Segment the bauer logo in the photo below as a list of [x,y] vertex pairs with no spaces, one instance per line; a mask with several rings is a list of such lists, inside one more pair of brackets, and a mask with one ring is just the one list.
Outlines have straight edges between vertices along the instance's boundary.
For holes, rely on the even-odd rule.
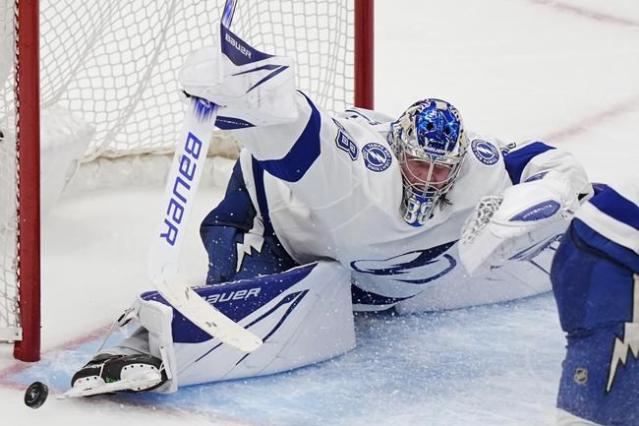
[[381,144],[375,143],[367,143],[362,149],[362,154],[366,167],[371,170],[377,172],[381,172],[387,169],[390,165],[392,160],[392,156],[389,150]]
[[244,300],[253,297],[258,297],[261,290],[260,286],[255,288],[237,290],[237,291],[224,292],[210,295],[205,298],[207,302],[211,304],[227,302],[234,300]]
[[160,233],[160,237],[168,242],[169,245],[174,246],[179,235],[180,229],[179,227],[184,218],[187,201],[190,194],[197,169],[197,162],[202,150],[202,141],[196,137],[193,133],[189,132],[185,141],[182,154],[179,159],[179,168],[177,174],[173,180],[172,185],[171,199],[166,209],[166,215],[164,221],[164,230]]
[[471,144],[471,148],[478,160],[484,164],[488,165],[492,165],[498,162],[499,158],[499,152],[497,148],[491,143],[484,140],[478,139],[474,139]]
[[247,57],[249,59],[251,59],[252,53],[250,50],[227,32],[226,32],[224,36],[225,36],[225,41],[227,42],[243,55]]

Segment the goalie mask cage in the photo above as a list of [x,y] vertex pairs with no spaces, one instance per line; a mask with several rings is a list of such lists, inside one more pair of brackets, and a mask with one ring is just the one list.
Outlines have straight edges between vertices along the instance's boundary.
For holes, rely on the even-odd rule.
[[[171,154],[181,122],[183,105],[177,75],[188,52],[213,42],[224,0],[163,0],[84,2],[66,0],[0,0],[0,79],[2,95],[0,116],[0,341],[14,342],[14,357],[27,361],[39,360],[40,349],[40,152],[57,120],[45,126],[47,111],[64,110],[91,128],[88,146],[80,162],[89,165],[101,160],[127,157],[148,158],[155,154]],[[373,0],[238,0],[232,30],[249,43],[263,51],[293,57],[296,62],[297,85],[328,111],[341,111],[353,105],[372,109],[373,97]]]

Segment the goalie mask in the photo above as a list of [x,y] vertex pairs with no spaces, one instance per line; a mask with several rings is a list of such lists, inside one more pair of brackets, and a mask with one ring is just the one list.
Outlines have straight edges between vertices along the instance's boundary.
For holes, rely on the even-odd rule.
[[416,102],[403,113],[397,120],[392,123],[389,142],[395,153],[401,168],[403,183],[403,192],[401,213],[405,221],[413,226],[422,226],[432,214],[445,195],[452,187],[460,170],[468,145],[468,141],[461,117],[457,109],[446,101],[432,98]]

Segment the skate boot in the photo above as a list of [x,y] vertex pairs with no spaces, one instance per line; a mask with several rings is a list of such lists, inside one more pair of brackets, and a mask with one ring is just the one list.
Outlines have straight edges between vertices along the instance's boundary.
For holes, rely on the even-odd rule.
[[135,392],[152,390],[163,384],[167,379],[166,371],[162,362],[159,358],[146,354],[121,355],[107,354],[98,354],[75,374],[70,382],[72,387],[67,396],[86,396],[123,391],[131,391]]

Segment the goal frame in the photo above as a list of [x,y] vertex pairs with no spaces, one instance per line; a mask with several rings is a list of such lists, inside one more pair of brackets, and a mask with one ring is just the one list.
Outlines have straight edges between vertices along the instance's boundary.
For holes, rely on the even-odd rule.
[[[20,360],[31,362],[40,360],[41,346],[41,304],[40,189],[40,122],[39,23],[39,0],[18,0],[16,26],[16,85],[16,135],[18,166],[18,250],[17,273],[19,309],[19,319],[22,332],[21,340],[14,342],[14,357]],[[354,106],[372,109],[374,104],[374,0],[353,0],[355,8],[354,24]]]

